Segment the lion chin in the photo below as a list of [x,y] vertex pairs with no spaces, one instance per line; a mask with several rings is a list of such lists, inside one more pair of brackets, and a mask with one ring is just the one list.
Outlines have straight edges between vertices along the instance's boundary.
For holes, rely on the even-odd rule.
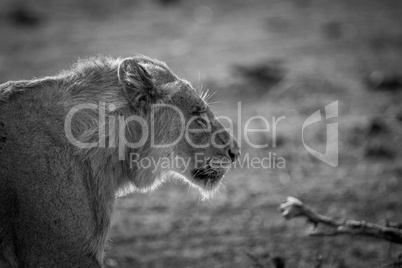
[[220,184],[222,178],[223,178],[227,171],[222,169],[217,170],[215,169],[202,168],[198,169],[193,169],[191,173],[191,177],[193,182],[204,190],[208,191],[212,191],[216,189]]
[[216,169],[208,171],[208,175],[204,172],[202,172],[198,169],[194,169],[188,174],[184,175],[180,173],[173,171],[166,172],[162,175],[162,179],[155,183],[154,187],[149,190],[153,190],[159,187],[164,182],[171,180],[179,180],[183,181],[192,187],[197,189],[202,195],[203,199],[208,199],[213,197],[215,193],[219,191],[220,187],[222,184],[222,180],[225,176],[229,169]]
[[211,160],[206,161],[203,166],[194,168],[191,170],[191,174],[192,182],[205,191],[209,192],[213,192],[218,189],[221,183],[222,179],[225,175],[230,169],[230,164],[226,161],[220,162],[219,160],[218,162]]

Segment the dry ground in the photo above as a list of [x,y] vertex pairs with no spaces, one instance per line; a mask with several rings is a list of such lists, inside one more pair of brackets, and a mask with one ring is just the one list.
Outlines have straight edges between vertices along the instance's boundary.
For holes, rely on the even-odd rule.
[[[132,194],[118,201],[117,210],[107,261],[109,267],[250,267],[254,263],[245,253],[251,253],[268,267],[273,267],[271,259],[277,257],[285,258],[287,267],[315,267],[317,255],[322,255],[322,267],[378,267],[397,259],[402,247],[373,239],[344,237],[324,238],[305,237],[303,221],[285,222],[277,211],[277,206],[289,195],[299,198],[323,213],[382,223],[385,219],[402,222],[402,181],[401,146],[402,122],[394,118],[402,116],[402,90],[371,89],[364,79],[374,70],[392,74],[402,73],[402,1],[376,1],[372,0],[336,1],[322,0],[184,1],[166,5],[161,3],[174,1],[146,2],[121,0],[117,1],[37,1],[19,1],[35,12],[38,25],[30,27],[17,18],[17,23],[10,19],[10,11],[16,6],[14,1],[3,1],[0,5],[0,82],[52,74],[67,67],[79,57],[96,54],[124,56],[140,53],[164,60],[179,75],[187,78],[196,85],[220,91],[213,97],[215,112],[238,120],[237,102],[242,101],[242,122],[236,124],[242,126],[250,115],[286,116],[277,129],[277,148],[252,149],[242,140],[243,154],[249,153],[251,157],[263,157],[273,153],[286,160],[286,168],[266,169],[238,168],[227,177],[224,188],[211,200],[202,202],[199,193],[180,182],[170,182],[151,194]],[[339,167],[333,168],[311,157],[302,145],[301,134],[303,121],[315,111],[336,100],[339,106]],[[313,147],[325,151],[325,124],[320,122],[320,128],[306,131],[307,142]],[[253,135],[255,141],[273,143],[272,133]],[[268,75],[255,71],[257,64],[271,64],[261,69]],[[278,67],[282,72],[269,69]]]

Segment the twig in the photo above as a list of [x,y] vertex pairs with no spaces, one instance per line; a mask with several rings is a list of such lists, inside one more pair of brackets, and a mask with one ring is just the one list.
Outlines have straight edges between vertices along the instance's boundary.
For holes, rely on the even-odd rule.
[[388,227],[390,227],[398,229],[402,229],[402,223],[397,222],[393,222],[387,221],[386,222],[385,226]]
[[400,244],[402,244],[402,230],[396,228],[379,225],[362,221],[348,220],[340,222],[341,221],[336,221],[326,216],[321,215],[313,211],[313,210],[306,206],[299,200],[293,197],[288,197],[286,203],[281,204],[279,208],[282,214],[286,219],[290,219],[298,217],[304,217],[315,226],[321,223],[322,224],[333,228],[333,230],[328,232],[314,231],[308,234],[314,236],[334,236],[343,234],[356,235],[369,236],[378,238]]

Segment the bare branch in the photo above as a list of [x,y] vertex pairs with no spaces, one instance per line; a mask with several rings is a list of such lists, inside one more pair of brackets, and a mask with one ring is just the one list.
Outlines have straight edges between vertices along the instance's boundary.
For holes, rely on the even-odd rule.
[[402,223],[397,222],[393,222],[387,221],[386,222],[385,226],[388,227],[390,227],[398,229],[402,229]]
[[383,226],[371,223],[367,223],[363,221],[348,220],[341,222],[336,221],[326,216],[321,215],[313,211],[313,210],[306,206],[299,200],[293,197],[288,197],[285,203],[281,204],[279,208],[282,214],[286,219],[290,219],[298,217],[303,217],[316,226],[322,224],[333,229],[330,231],[313,231],[308,235],[319,236],[332,236],[344,234],[353,235],[369,236],[378,238],[401,244],[402,244],[402,230],[400,229],[389,226]]

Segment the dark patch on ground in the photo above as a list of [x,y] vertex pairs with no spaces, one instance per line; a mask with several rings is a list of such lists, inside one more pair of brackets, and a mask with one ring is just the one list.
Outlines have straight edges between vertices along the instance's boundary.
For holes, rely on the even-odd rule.
[[402,88],[402,75],[394,74],[387,74],[379,71],[375,71],[371,73],[370,74],[366,80],[370,88],[378,90],[389,91],[400,91]]
[[376,119],[373,119],[368,127],[368,134],[371,136],[375,136],[383,134],[389,133],[389,129],[386,124],[385,122],[378,118],[374,118]]
[[238,65],[233,67],[233,71],[235,76],[239,75],[244,79],[251,84],[269,88],[278,83],[285,77],[286,71],[283,66],[283,61],[279,60],[268,60],[268,61],[255,64],[245,65]]
[[365,156],[369,158],[378,159],[386,159],[391,160],[395,158],[396,156],[395,152],[390,148],[386,146],[381,143],[374,143],[368,145],[365,150]]
[[344,27],[342,23],[338,21],[331,21],[333,22],[329,22],[323,25],[322,30],[325,37],[331,40],[333,40],[341,38],[343,34],[343,27]]
[[40,25],[40,24],[43,20],[43,17],[38,13],[37,13],[25,6],[19,6],[12,8],[7,15],[8,18],[10,22],[17,26],[33,28]]

